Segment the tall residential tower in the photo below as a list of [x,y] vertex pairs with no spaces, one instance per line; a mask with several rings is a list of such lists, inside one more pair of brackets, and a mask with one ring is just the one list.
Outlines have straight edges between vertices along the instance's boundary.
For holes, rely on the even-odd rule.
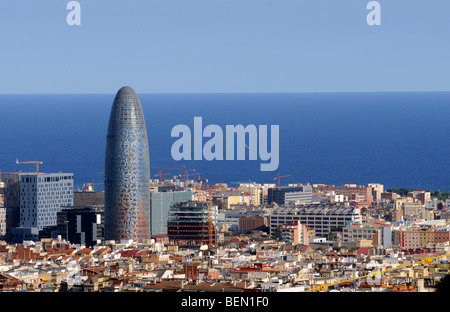
[[150,228],[150,166],[148,140],[144,116],[140,101],[136,93],[131,87],[125,86],[117,92],[111,110],[108,128],[105,158],[105,240],[134,240],[140,242],[151,237]]

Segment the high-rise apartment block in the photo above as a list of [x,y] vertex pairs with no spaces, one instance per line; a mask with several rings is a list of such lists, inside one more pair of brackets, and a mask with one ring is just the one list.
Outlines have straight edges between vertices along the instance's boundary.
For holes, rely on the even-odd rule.
[[74,185],[73,173],[45,173],[33,174],[34,173],[21,175],[20,180],[20,227],[36,228],[40,230],[47,226],[53,226],[57,224],[57,213],[65,206],[73,206]]
[[24,240],[33,240],[38,238],[39,231],[46,227],[55,226],[57,222],[57,214],[64,206],[73,206],[74,182],[74,178],[73,173],[39,173],[9,172],[4,174],[5,190],[5,218],[6,226],[4,239],[8,241],[21,243]]

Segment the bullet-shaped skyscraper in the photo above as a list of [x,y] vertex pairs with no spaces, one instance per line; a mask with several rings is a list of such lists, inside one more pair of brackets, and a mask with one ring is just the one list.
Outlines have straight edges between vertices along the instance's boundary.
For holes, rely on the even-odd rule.
[[131,87],[125,86],[117,92],[111,110],[107,134],[105,158],[105,239],[118,241],[123,240],[134,240],[139,242],[150,238],[150,165],[148,141],[145,121],[141,103],[136,93]]

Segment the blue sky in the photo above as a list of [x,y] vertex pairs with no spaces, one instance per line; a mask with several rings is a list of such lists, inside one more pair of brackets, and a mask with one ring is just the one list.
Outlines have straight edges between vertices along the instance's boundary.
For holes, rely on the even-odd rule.
[[369,26],[366,22],[368,0],[80,0],[82,26],[69,26],[66,22],[68,0],[18,0],[0,2],[0,93],[115,93],[122,85],[130,85],[139,93],[232,92],[354,92],[377,91],[450,91],[450,0],[380,0],[382,26]]

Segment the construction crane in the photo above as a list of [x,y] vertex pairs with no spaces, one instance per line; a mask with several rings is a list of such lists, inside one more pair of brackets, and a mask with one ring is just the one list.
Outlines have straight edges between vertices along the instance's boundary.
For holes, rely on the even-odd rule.
[[278,187],[280,187],[280,179],[282,178],[292,176],[290,175],[285,175],[281,176],[279,173],[278,176],[274,178],[274,180],[278,180]]
[[200,174],[198,174],[197,183],[197,190],[200,190],[201,188],[201,187],[200,183],[203,182],[207,183],[208,181],[208,179],[202,179],[200,178]]
[[354,278],[345,280],[330,284],[326,284],[315,287],[304,291],[305,292],[313,292],[322,290],[326,290],[330,287],[349,282],[370,277],[373,278],[378,275],[380,275],[386,272],[393,271],[406,267],[418,264],[429,263],[433,261],[434,260],[444,257],[450,256],[450,252],[445,254],[434,257],[428,257],[416,262],[403,265],[384,270],[371,272],[372,273],[362,276],[361,276]]
[[39,164],[43,164],[43,162],[39,161],[27,161],[19,162],[18,158],[17,160],[16,158],[16,164],[36,164],[36,172],[38,175],[39,171]]
[[248,182],[248,186],[249,202],[249,206],[251,206],[251,183],[255,183],[254,181],[248,180],[250,181],[238,182],[230,182],[233,184],[247,184]]
[[157,177],[159,176],[159,182],[162,182],[162,176],[164,175],[168,175],[172,173],[162,173],[162,171],[158,171],[160,172],[154,176]]
[[195,169],[192,169],[186,168],[184,165],[183,168],[175,168],[159,167],[153,167],[158,169],[175,170],[183,170],[183,182],[187,181],[186,180],[186,173],[189,171],[195,171]]

